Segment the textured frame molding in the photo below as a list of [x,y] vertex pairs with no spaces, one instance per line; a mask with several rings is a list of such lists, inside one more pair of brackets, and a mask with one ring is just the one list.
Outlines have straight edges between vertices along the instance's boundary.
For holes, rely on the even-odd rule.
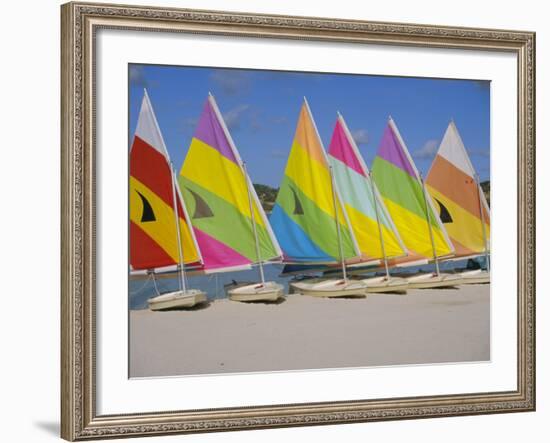
[[[61,74],[62,86],[61,109],[61,190],[61,320],[61,436],[70,441],[102,438],[202,432],[450,416],[527,411],[535,410],[535,33],[528,32],[312,18],[83,3],[69,3],[61,6]],[[100,28],[166,32],[178,32],[342,42],[350,42],[505,51],[516,54],[518,62],[518,305],[518,382],[516,391],[457,395],[266,406],[100,416],[95,413],[95,159],[94,119],[95,115],[94,34]]]

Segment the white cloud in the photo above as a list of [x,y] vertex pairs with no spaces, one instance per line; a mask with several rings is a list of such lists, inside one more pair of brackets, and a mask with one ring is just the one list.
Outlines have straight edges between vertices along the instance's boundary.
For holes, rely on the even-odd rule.
[[421,159],[425,159],[432,158],[436,154],[439,144],[439,140],[435,139],[430,139],[425,142],[421,148],[413,152],[413,155],[417,158]]
[[467,150],[469,155],[471,156],[488,157],[490,156],[490,149],[488,148],[468,148]]
[[271,156],[274,158],[286,158],[288,155],[288,149],[272,149],[271,152]]
[[210,80],[214,83],[214,85],[220,88],[221,92],[227,95],[237,95],[248,91],[250,87],[251,81],[249,73],[241,71],[222,69],[215,69],[210,76]]
[[129,82],[134,85],[144,88],[149,88],[150,85],[145,76],[143,66],[137,65],[130,65],[129,70]]
[[288,118],[285,116],[280,116],[276,117],[272,117],[271,122],[275,124],[284,124],[288,123]]
[[246,114],[249,109],[250,109],[250,105],[246,104],[242,104],[234,108],[223,114],[223,117],[228,129],[231,130],[236,130],[240,129],[241,125]]
[[188,129],[194,130],[196,127],[198,123],[198,118],[196,117],[188,117],[183,120],[183,129],[186,130],[190,130]]
[[352,137],[357,145],[367,144],[369,142],[370,138],[366,129],[358,129],[351,132]]

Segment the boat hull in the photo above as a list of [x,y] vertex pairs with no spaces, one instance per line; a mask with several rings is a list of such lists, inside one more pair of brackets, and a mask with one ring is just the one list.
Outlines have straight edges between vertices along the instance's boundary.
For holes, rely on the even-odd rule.
[[225,288],[230,300],[243,302],[276,301],[284,296],[284,286],[274,282],[265,282],[264,284],[247,282],[238,284],[227,285]]
[[390,276],[389,278],[385,276],[381,276],[377,277],[373,277],[360,280],[367,285],[366,293],[393,293],[406,294],[409,285],[407,280],[403,278]]
[[438,275],[433,273],[427,273],[413,276],[406,279],[408,283],[408,287],[411,289],[424,289],[439,288],[452,287],[461,284],[462,280],[459,274],[452,274],[442,273]]
[[462,279],[462,284],[485,284],[490,283],[490,273],[485,270],[473,270],[469,271],[461,272],[460,275]]
[[195,289],[191,289],[186,291],[176,291],[164,294],[148,299],[149,309],[155,311],[184,308],[191,308],[200,303],[203,303],[207,301],[207,297],[205,292]]
[[340,297],[361,296],[365,296],[367,287],[361,280],[351,280],[345,281],[341,279],[326,279],[321,281],[307,282],[309,281],[291,283],[295,293],[298,293],[302,295],[321,297]]
[[322,282],[327,280],[327,278],[319,277],[313,277],[309,278],[295,279],[289,281],[289,294],[299,294],[300,292],[299,288],[318,283]]

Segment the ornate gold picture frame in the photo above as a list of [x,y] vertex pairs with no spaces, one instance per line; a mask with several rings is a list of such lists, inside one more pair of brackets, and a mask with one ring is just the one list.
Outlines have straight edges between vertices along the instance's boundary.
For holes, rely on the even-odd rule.
[[[121,437],[297,426],[527,411],[535,410],[535,34],[531,32],[460,28],[426,25],[368,22],[348,20],[281,16],[83,3],[64,4],[61,9],[62,33],[61,49],[62,96],[61,133],[62,146],[61,209],[62,228],[61,377],[61,436],[69,441],[113,437]],[[99,178],[96,166],[96,33],[101,29],[125,31],[174,33],[293,40],[452,49],[467,49],[513,53],[517,58],[517,196],[518,200],[517,289],[517,389],[509,391],[383,399],[372,399],[272,405],[251,405],[244,407],[134,413],[130,410],[117,415],[97,415],[96,329],[96,249],[103,247],[96,239],[96,185]]]

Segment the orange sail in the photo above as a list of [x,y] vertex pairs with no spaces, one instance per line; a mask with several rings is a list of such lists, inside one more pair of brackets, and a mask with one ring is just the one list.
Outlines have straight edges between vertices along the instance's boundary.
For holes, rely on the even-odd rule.
[[426,178],[426,187],[439,212],[440,218],[446,229],[455,249],[455,257],[466,257],[480,255],[489,251],[490,225],[490,216],[488,204],[478,182],[477,175],[468,155],[455,124],[450,122],[433,163]]
[[182,262],[186,264],[199,263],[201,259],[193,234],[188,225],[186,208],[176,187],[168,153],[152,108],[147,92],[145,90],[130,154],[129,204],[130,210],[130,264],[132,270],[157,270],[161,268],[169,270]]

